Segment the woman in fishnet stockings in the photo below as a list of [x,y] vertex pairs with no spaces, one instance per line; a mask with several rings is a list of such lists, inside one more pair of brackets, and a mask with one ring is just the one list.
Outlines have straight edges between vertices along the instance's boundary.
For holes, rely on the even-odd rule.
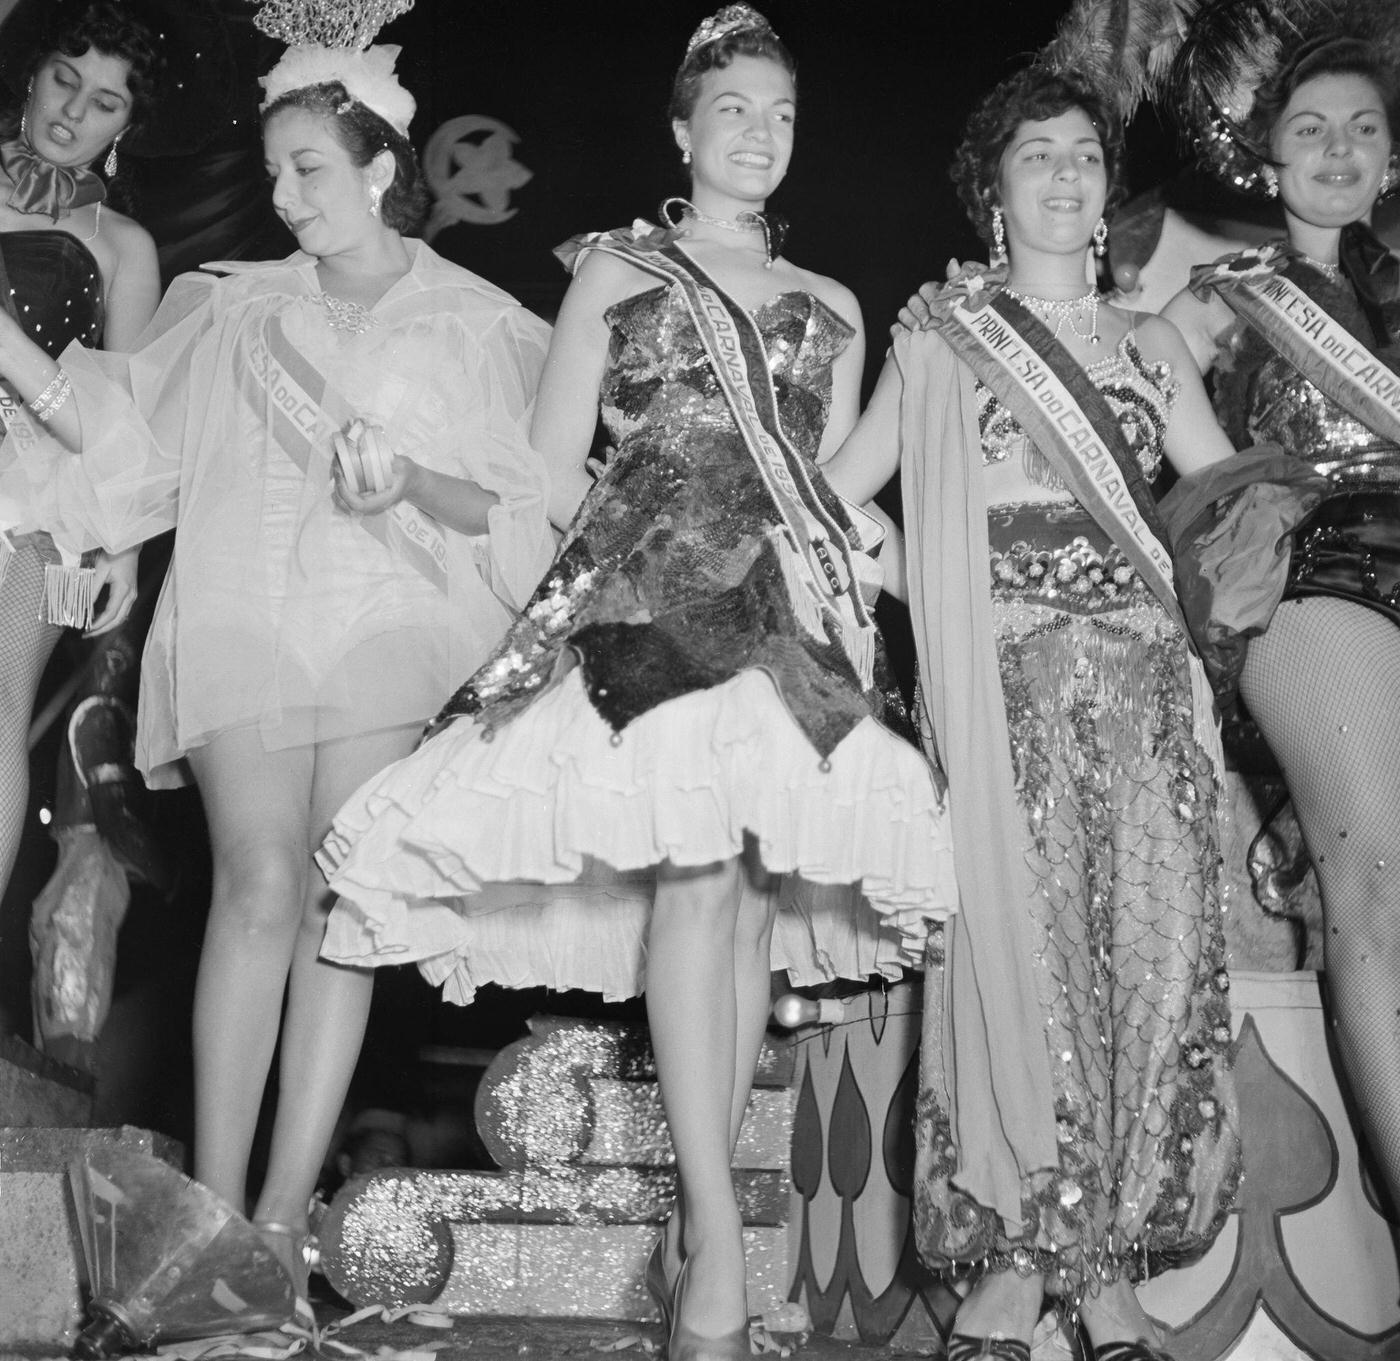
[[[1392,542],[1400,515],[1400,452],[1392,430],[1374,429],[1327,396],[1280,353],[1276,343],[1239,319],[1217,294],[1205,302],[1185,292],[1167,307],[1204,368],[1231,353],[1216,375],[1216,409],[1237,447],[1272,442],[1326,476],[1325,500],[1296,533],[1285,596],[1263,635],[1250,641],[1240,692],[1282,769],[1318,877],[1324,907],[1326,976],[1340,1052],[1364,1134],[1393,1204],[1400,1203],[1400,672],[1400,551]],[[1282,203],[1289,233],[1279,274],[1294,283],[1392,370],[1396,368],[1397,264],[1367,227],[1377,199],[1397,185],[1393,140],[1400,92],[1400,43],[1367,40],[1361,29],[1340,38],[1334,31],[1300,45],[1260,89],[1244,132],[1270,155],[1258,165],[1259,183]]]

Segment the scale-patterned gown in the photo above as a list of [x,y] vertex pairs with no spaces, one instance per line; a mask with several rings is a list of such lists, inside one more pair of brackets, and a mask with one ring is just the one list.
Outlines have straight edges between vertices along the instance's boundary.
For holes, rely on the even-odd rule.
[[[926,923],[955,909],[950,845],[934,775],[917,749],[886,725],[904,722],[880,658],[875,688],[864,690],[838,642],[812,636],[795,616],[772,540],[776,520],[681,299],[666,285],[624,299],[609,310],[610,350],[600,400],[615,454],[587,498],[542,584],[499,650],[455,695],[424,745],[359,791],[340,812],[319,859],[342,900],[332,913],[323,953],[353,963],[415,960],[450,1000],[467,1001],[482,982],[588,988],[618,998],[641,990],[654,867],[746,855],[752,891],[782,894],[773,961],[801,980],[895,972],[918,958]],[[815,458],[827,416],[833,363],[852,336],[847,324],[812,294],[789,291],[756,311],[785,432],[801,452]]]
[[[1195,739],[1187,641],[1124,557],[1076,500],[997,505],[989,473],[990,590],[1018,801],[1027,821],[1026,855],[1039,890],[1027,905],[1055,1106],[1059,1165],[1021,1179],[1026,1238],[1008,1241],[998,1216],[960,1189],[940,1024],[944,967],[929,968],[917,1133],[915,1223],[919,1252],[938,1269],[980,1264],[1038,1270],[1059,1278],[1060,1299],[1073,1306],[1094,1283],[1178,1264],[1208,1247],[1224,1220],[1238,1182],[1240,1144],[1229,1052],[1231,1036],[1221,917],[1215,775],[1209,757]],[[1085,370],[1114,411],[1146,478],[1156,477],[1175,388],[1167,364],[1145,361],[1131,333],[1110,356]],[[1031,481],[1063,493],[1062,483],[1007,409],[978,384],[984,465],[1020,458]]]

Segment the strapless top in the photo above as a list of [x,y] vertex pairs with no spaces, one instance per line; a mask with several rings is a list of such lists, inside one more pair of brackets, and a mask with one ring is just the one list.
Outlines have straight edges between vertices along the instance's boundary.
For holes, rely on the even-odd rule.
[[92,349],[101,343],[105,317],[103,284],[97,261],[86,245],[64,231],[21,230],[0,233],[0,250],[8,280],[8,290],[21,324],[29,336],[55,359],[73,339]]

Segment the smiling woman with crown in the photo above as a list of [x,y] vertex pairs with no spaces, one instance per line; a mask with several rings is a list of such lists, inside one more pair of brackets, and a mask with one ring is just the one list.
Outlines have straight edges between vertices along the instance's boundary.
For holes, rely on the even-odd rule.
[[196,1176],[236,1206],[244,1206],[250,1144],[280,1027],[280,1098],[267,1173],[253,1215],[304,1296],[306,1209],[359,1049],[372,975],[318,961],[327,896],[310,860],[336,808],[366,777],[409,749],[453,682],[485,660],[549,561],[543,467],[527,443],[526,421],[549,330],[503,293],[410,237],[426,205],[407,131],[414,102],[392,74],[396,48],[340,49],[308,44],[289,51],[264,81],[263,138],[273,206],[299,244],[285,261],[215,265],[174,282],[139,352],[105,362],[74,345],[56,363],[0,319],[0,370],[30,399],[70,381],[76,400],[50,403],[50,440],[1,453],[0,500],[6,517],[58,525],[79,541],[119,550],[173,523],[174,561],[144,655],[137,757],[153,783],[186,759],[203,795],[213,850],[214,890],[195,998]]
[[[1364,1134],[1394,1206],[1400,1203],[1400,838],[1400,264],[1369,227],[1377,202],[1400,187],[1400,25],[1393,0],[1217,0],[1199,13],[1176,60],[1173,102],[1206,167],[1238,191],[1279,201],[1287,237],[1200,267],[1166,312],[1183,330],[1203,370],[1214,368],[1216,412],[1238,448],[1270,441],[1282,447],[1283,459],[1244,455],[1215,476],[1176,489],[1181,535],[1200,571],[1200,598],[1211,605],[1210,630],[1238,678],[1243,700],[1280,764],[1318,877],[1324,913],[1325,966],[1338,1046]],[[1276,510],[1284,485],[1292,486],[1309,515],[1293,527]],[[1216,523],[1215,503],[1232,508]]]
[[[670,1361],[721,1361],[748,1356],[743,1239],[729,1168],[766,1024],[771,968],[793,965],[799,981],[890,972],[919,957],[927,923],[956,906],[943,814],[929,764],[887,725],[906,728],[861,588],[873,565],[861,553],[871,522],[830,493],[818,465],[855,421],[862,350],[858,308],[847,289],[788,262],[766,203],[788,170],[796,110],[792,57],[759,13],[733,4],[697,29],[673,85],[671,124],[692,194],[663,204],[663,223],[576,238],[559,251],[575,276],[560,310],[531,436],[551,466],[556,521],[570,527],[546,579],[499,650],[456,694],[421,750],[369,783],[341,812],[321,858],[342,901],[328,928],[326,953],[349,962],[414,958],[459,1001],[487,979],[630,994],[644,986],[663,1101],[676,1152],[681,1199],[646,1275],[670,1328]],[[583,470],[600,408],[617,448],[591,489]],[[499,880],[539,881],[535,896]]]

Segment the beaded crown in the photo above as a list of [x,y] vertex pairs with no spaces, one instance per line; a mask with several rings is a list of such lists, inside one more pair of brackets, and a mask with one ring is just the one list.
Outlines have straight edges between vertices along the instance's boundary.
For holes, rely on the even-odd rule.
[[253,22],[262,31],[290,46],[311,45],[343,49],[365,49],[383,26],[412,8],[414,0],[252,0],[261,6]]
[[691,36],[684,55],[688,58],[699,48],[737,31],[750,31],[778,38],[768,21],[761,13],[746,4],[731,4],[723,7],[714,14],[702,21]]

